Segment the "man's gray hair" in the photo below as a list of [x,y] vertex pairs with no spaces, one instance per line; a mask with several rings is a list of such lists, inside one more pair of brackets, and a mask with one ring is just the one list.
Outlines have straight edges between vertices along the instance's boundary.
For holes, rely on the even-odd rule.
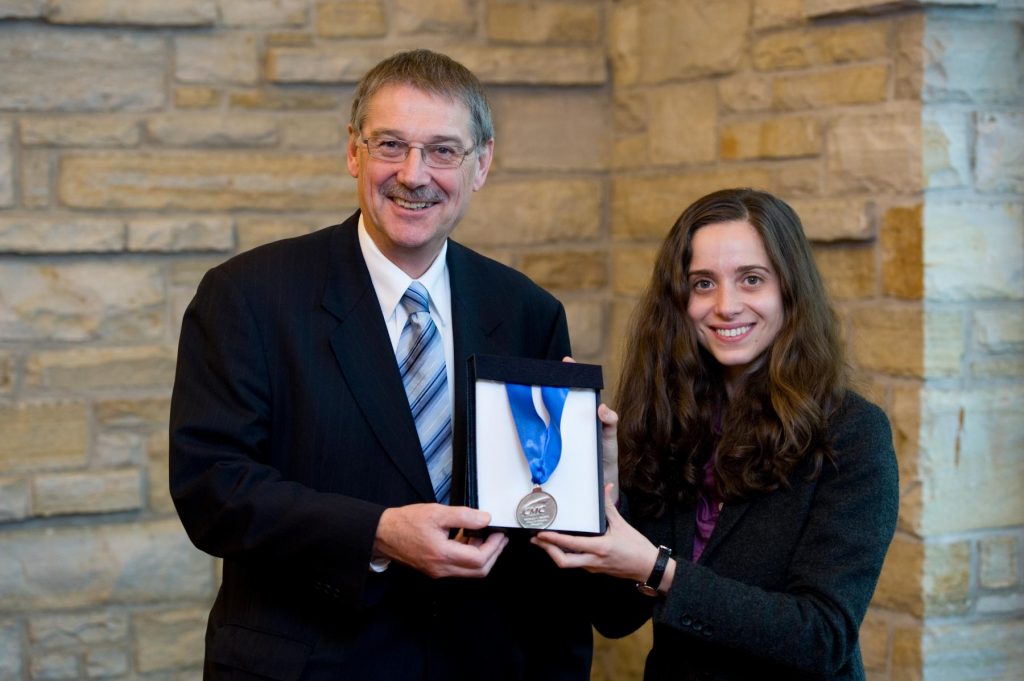
[[369,101],[382,88],[389,85],[409,85],[428,93],[463,103],[470,112],[473,140],[475,147],[483,146],[494,134],[490,108],[480,82],[474,74],[465,67],[448,56],[425,49],[418,49],[397,53],[374,66],[361,80],[352,102],[350,122],[354,129],[361,131],[366,118]]

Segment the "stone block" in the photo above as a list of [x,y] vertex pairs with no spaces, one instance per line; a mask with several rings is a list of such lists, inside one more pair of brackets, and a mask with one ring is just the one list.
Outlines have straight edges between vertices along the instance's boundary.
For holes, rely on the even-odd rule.
[[718,111],[715,84],[707,82],[693,84],[670,85],[657,88],[647,93],[650,109],[648,125],[648,157],[653,164],[662,165],[696,164],[710,162],[717,158],[716,132],[718,125]]
[[754,29],[759,30],[780,27],[800,23],[803,19],[803,8],[804,0],[755,0],[753,8],[753,15],[752,19]]
[[97,462],[104,467],[122,467],[140,463],[144,461],[144,439],[142,435],[134,432],[119,430],[101,431],[95,435],[94,455]]
[[896,32],[896,48],[894,62],[894,84],[893,91],[895,99],[920,102],[923,79],[925,52],[923,45],[924,28],[926,13],[918,12],[909,15],[897,21]]
[[89,432],[87,405],[80,403],[61,402],[57,403],[22,404],[0,407],[0,431],[5,435],[0,440],[0,473],[39,471],[82,466],[86,463]]
[[871,604],[920,618],[924,612],[924,605],[921,587],[925,554],[924,546],[920,541],[898,533],[890,546]]
[[706,170],[702,172],[644,175],[621,175],[613,177],[611,193],[612,209],[611,213],[612,235],[618,239],[639,239],[662,240],[684,209],[697,198],[723,187],[737,187],[741,186],[764,187],[769,186],[771,175],[767,169],[753,167],[738,167],[725,169]]
[[[0,477],[0,523],[25,520],[31,512],[31,501],[29,480],[25,478],[13,477]],[[0,678],[4,678],[1,674]]]
[[148,140],[160,145],[183,147],[251,147],[272,146],[277,143],[279,138],[277,120],[267,117],[219,113],[185,115],[179,114],[151,118],[145,123]]
[[1018,112],[978,113],[975,120],[976,132],[975,154],[976,162],[976,185],[979,191],[985,193],[1024,193],[1024,113]]
[[928,542],[925,546],[925,558],[922,585],[925,602],[925,617],[935,617],[961,615],[966,613],[970,605],[970,579],[971,549],[969,541],[957,541],[950,543]]
[[743,73],[723,78],[718,81],[718,98],[720,110],[725,113],[748,113],[766,111],[770,109],[772,101],[771,86],[771,79],[761,75]]
[[66,205],[78,208],[129,209],[232,210],[333,210],[340,206],[356,205],[355,184],[348,174],[342,154],[279,154],[233,151],[168,151],[157,154],[120,152],[67,154],[62,160],[58,180],[58,197]]
[[631,635],[618,639],[607,639],[595,633],[594,638],[594,662],[590,681],[622,681],[626,679],[639,679],[643,677],[645,659],[653,644],[652,624],[648,622]]
[[923,181],[921,142],[921,113],[916,107],[911,106],[904,110],[881,114],[849,114],[835,119],[827,134],[827,189],[830,194],[864,193],[868,194],[891,193],[915,194],[921,190]]
[[11,124],[0,120],[0,208],[13,206],[15,201],[14,186],[14,179],[15,167],[13,145],[13,128]]
[[1001,534],[981,538],[979,542],[979,586],[988,589],[1005,589],[1015,587],[1020,584],[1019,557],[1021,555],[1020,542],[1017,535],[1011,534]]
[[658,252],[660,246],[645,246],[635,247],[620,245],[615,248],[612,254],[613,280],[613,290],[615,294],[638,296],[645,291],[650,282]]
[[823,175],[820,159],[790,160],[771,164],[771,179],[769,185],[775,195],[794,198],[819,196],[823,191]]
[[211,87],[197,86],[183,86],[174,89],[174,104],[177,109],[209,109],[214,107],[221,101],[221,92],[215,88]]
[[928,201],[924,213],[924,282],[926,299],[938,301],[959,301],[1013,299],[1018,300],[1024,298],[1024,215],[1024,205],[1015,203],[950,202]]
[[141,473],[137,468],[111,471],[96,471],[39,475],[33,481],[34,514],[42,516],[105,513],[140,509],[142,505],[141,491],[142,485]]
[[924,183],[926,188],[955,188],[971,186],[971,163],[969,116],[965,112],[940,110],[930,106],[923,109],[922,131]]
[[819,270],[833,299],[840,300],[854,300],[871,297],[876,293],[876,277],[875,250],[872,243],[838,244],[833,245],[817,244],[813,245],[813,252]]
[[175,508],[170,495],[169,474],[169,443],[166,434],[161,431],[150,435],[146,445],[146,455],[148,463],[148,495],[149,507],[153,512],[160,513],[175,514]]
[[1024,593],[1002,592],[983,594],[976,599],[975,608],[976,613],[983,616],[1012,616],[1020,617],[1020,613],[1024,611]]
[[790,69],[801,69],[815,66],[880,59],[889,56],[893,25],[890,21],[874,20],[816,29],[801,29],[770,33],[758,38],[754,44],[752,58],[754,67],[760,71],[776,71]]
[[0,352],[0,394],[9,393],[13,390],[14,370],[15,362],[13,356],[4,352]]
[[22,118],[19,123],[21,144],[28,146],[85,147],[129,147],[137,145],[140,140],[139,128],[137,119],[123,116],[71,116],[69,117],[32,117]]
[[96,339],[141,340],[162,337],[164,290],[160,266],[155,263],[150,264],[95,262],[84,261],[63,263],[58,267],[25,260],[0,264],[0,297],[6,304],[0,311],[0,339],[26,341],[45,339],[64,341],[80,341]]
[[882,282],[883,290],[887,295],[907,299],[918,300],[924,297],[924,276],[923,253],[924,230],[922,222],[923,214],[923,206],[919,204],[914,206],[895,206],[886,210],[882,218],[880,241],[882,260]]
[[904,488],[920,480],[918,464],[919,456],[918,452],[921,423],[921,386],[917,384],[904,385],[900,384],[892,389],[891,404],[887,410],[893,433],[893,438],[899,465],[899,480]]
[[[46,610],[106,607],[112,602],[124,606],[148,604],[179,600],[207,600],[213,595],[213,559],[193,548],[177,519],[158,522],[59,528],[47,533],[24,531],[5,533],[0,540],[0,594],[8,612],[36,613]],[[204,626],[198,625],[195,634],[202,638]]]
[[924,628],[923,643],[924,674],[928,681],[1012,681],[1024,675],[1024,646],[1020,645],[1024,637],[1024,619],[1001,619],[989,621],[954,621],[927,623]]
[[175,64],[175,76],[179,81],[187,83],[208,83],[255,84],[260,78],[259,46],[256,35],[236,34],[199,35],[179,36],[174,40]]
[[21,174],[20,193],[21,206],[28,209],[46,208],[50,206],[52,198],[52,178],[53,172],[52,151],[44,149],[22,149],[20,156]]
[[924,503],[922,521],[923,532],[929,535],[969,531],[985,528],[1016,527],[1024,516],[1024,496],[1021,492],[1021,482],[1024,478],[1024,389],[1020,384],[1004,385],[994,383],[963,389],[925,388],[922,394],[922,423],[920,449]]
[[29,355],[26,363],[24,389],[45,389],[72,392],[88,391],[119,387],[157,387],[170,388],[173,381],[175,362],[175,352],[173,348],[164,346],[132,346],[128,347],[101,347],[64,350],[40,351]]
[[177,0],[174,4],[156,0],[47,0],[46,21],[57,24],[99,24],[149,26],[213,26],[217,20],[217,3],[213,0]]
[[[593,47],[480,47],[469,44],[458,44],[446,49],[447,54],[474,72],[482,82],[496,84],[571,85],[598,85],[606,82],[607,74],[603,50]],[[339,44],[313,47],[272,47],[267,50],[266,79],[278,83],[355,83],[379,61],[391,55],[392,49]],[[559,64],[558,69],[552,69],[551,64]]]
[[101,649],[90,649],[84,653],[84,666],[88,678],[108,678],[122,676],[129,672],[131,663],[127,651],[122,649],[105,648]]
[[[278,240],[311,233],[317,229],[325,226],[327,222],[305,219],[264,217],[239,217],[237,226],[238,236],[238,252],[246,251],[258,246]],[[212,264],[207,263],[201,272],[195,272],[201,276]],[[198,284],[199,279],[196,277],[194,284]]]
[[174,218],[150,218],[143,220],[131,220],[128,224],[127,246],[130,251],[157,252],[205,251],[231,251],[234,247],[234,227],[232,218],[212,216],[206,217],[200,216],[184,217]]
[[559,178],[493,181],[475,196],[462,222],[455,233],[455,238],[473,247],[486,247],[576,242],[596,238],[602,231],[604,203],[604,189],[600,179],[586,179]]
[[7,681],[15,681],[23,678],[22,673],[24,665],[22,646],[22,626],[15,620],[0,620],[0,679]]
[[219,0],[222,22],[225,26],[236,27],[256,27],[260,28],[302,26],[307,22],[308,4],[307,0]]
[[60,651],[58,652],[39,652],[30,654],[29,663],[30,677],[42,681],[55,681],[63,679],[75,679],[78,672],[78,656],[76,652]]
[[851,316],[852,356],[857,366],[863,369],[904,377],[924,377],[924,316],[920,305],[875,302],[853,309]]
[[204,652],[204,642],[207,614],[205,609],[195,608],[141,612],[133,614],[133,628],[135,632],[135,661],[139,672],[146,673],[175,670],[182,667],[201,666]]
[[818,109],[839,106],[877,104],[886,101],[889,89],[890,67],[886,64],[867,64],[838,67],[820,71],[778,76],[774,79],[772,87],[772,101],[775,108],[782,110]]
[[342,149],[347,142],[347,136],[344,124],[336,115],[296,114],[290,114],[287,119],[279,122],[281,146],[287,149],[306,149],[315,150]]
[[476,30],[476,13],[473,0],[394,0],[393,16],[396,29],[402,35],[443,34],[449,39],[456,36],[468,36]]
[[44,253],[106,253],[123,251],[125,247],[125,225],[123,220],[116,218],[72,216],[61,217],[57,216],[42,218],[35,214],[25,214],[21,216],[0,216],[0,252],[25,253],[31,254]]
[[790,205],[800,218],[803,229],[808,239],[814,242],[855,241],[867,241],[872,239],[874,235],[871,222],[868,218],[868,204],[862,199],[803,198],[789,201]]
[[[750,3],[715,0],[700,3],[652,0],[643,5],[642,10],[617,34],[618,52],[636,51],[634,68],[616,70],[616,83],[621,86],[662,83],[733,73],[740,67],[746,54],[748,30],[750,22]],[[680,50],[679,45],[686,45],[688,49]]]
[[95,415],[97,423],[102,427],[109,428],[138,428],[150,431],[166,431],[168,423],[170,404],[168,399],[151,398],[153,399],[136,398],[132,399],[114,399],[97,401],[95,405]]
[[333,38],[363,38],[384,36],[387,32],[388,25],[386,8],[381,0],[318,0],[316,4],[316,33],[322,37]]
[[971,377],[983,379],[993,379],[1024,378],[1024,355],[1018,354],[1014,355],[1001,355],[978,358],[970,361],[969,372]]
[[616,89],[616,95],[626,86],[638,84],[642,73],[641,46],[643,39],[641,26],[642,8],[640,3],[620,3],[611,3],[609,10],[609,19],[607,23],[607,52],[614,76],[614,83],[620,87]]
[[963,20],[954,15],[929,15],[923,37],[925,55],[921,96],[924,102],[939,102],[1020,104],[1024,98],[1024,71],[1021,67],[1021,24],[1013,21]]
[[[163,37],[137,32],[115,32],[88,30],[73,31],[51,28],[39,28],[25,32],[12,25],[0,26],[0,109],[19,111],[133,111],[159,109],[166,103],[164,86],[166,53]],[[54,74],[60,73],[60,87],[54,85]]]
[[602,36],[602,11],[596,4],[581,4],[559,1],[541,3],[537,2],[525,3],[502,1],[489,3],[487,9],[487,36],[492,41],[528,44],[596,44]]
[[[346,102],[350,98],[331,93],[288,89],[286,90],[244,90],[230,92],[228,100],[231,109],[265,110],[272,111],[288,111],[323,110],[333,112],[335,124],[344,131],[345,121],[336,114],[340,102]],[[291,119],[279,122],[282,126],[286,125]]]
[[922,633],[920,625],[896,627],[893,633],[890,671],[891,681],[922,681]]
[[565,305],[568,324],[572,341],[573,357],[581,361],[596,361],[603,348],[603,343],[605,328],[605,312],[603,303],[593,300],[568,300]]
[[859,642],[865,670],[884,671],[887,667],[889,656],[889,625],[880,617],[874,615],[870,608],[859,630]]
[[579,250],[559,249],[555,251],[525,252],[520,256],[519,269],[545,289],[577,290],[590,290],[603,288],[607,284],[608,276],[607,256],[605,252],[597,250]]
[[820,121],[816,118],[807,116],[791,116],[779,118],[740,121],[723,126],[719,140],[719,153],[722,159],[727,160],[767,158],[771,159],[810,156],[817,156],[821,151],[823,138]]
[[548,93],[525,92],[521,93],[506,93],[499,91],[491,100],[496,131],[495,162],[501,169],[516,170],[602,170],[607,168],[610,154],[609,117],[607,95],[589,90],[562,92],[557,98]]
[[993,309],[975,310],[972,315],[973,347],[987,353],[1024,353],[1024,310],[1017,304],[1009,303],[1000,305]]
[[963,310],[935,305],[927,305],[925,320],[925,345],[924,349],[925,375],[930,378],[955,377],[961,375],[963,359],[966,353],[966,316]]
[[0,0],[0,19],[20,19],[31,18],[38,19],[44,16],[46,0]]

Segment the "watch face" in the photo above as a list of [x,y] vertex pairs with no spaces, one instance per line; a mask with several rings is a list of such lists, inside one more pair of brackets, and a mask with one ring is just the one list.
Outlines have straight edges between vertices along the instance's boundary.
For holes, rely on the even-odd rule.
[[636,586],[639,592],[643,594],[648,596],[655,597],[658,595],[657,589],[646,584],[638,583]]

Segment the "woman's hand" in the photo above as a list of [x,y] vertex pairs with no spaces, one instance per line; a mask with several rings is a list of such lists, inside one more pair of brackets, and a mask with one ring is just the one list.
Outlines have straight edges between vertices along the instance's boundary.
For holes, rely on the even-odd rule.
[[606,512],[608,524],[607,532],[601,536],[577,536],[542,530],[530,541],[545,550],[560,568],[582,568],[591,572],[602,573],[639,582],[645,581],[650,574],[658,554],[658,548],[623,519],[608,496],[613,486],[609,483],[606,487]]

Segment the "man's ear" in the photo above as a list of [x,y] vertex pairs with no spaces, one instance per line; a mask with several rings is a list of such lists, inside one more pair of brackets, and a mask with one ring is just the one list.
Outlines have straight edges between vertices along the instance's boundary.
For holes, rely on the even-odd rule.
[[487,178],[493,157],[494,143],[494,139],[490,138],[476,153],[476,174],[472,186],[473,191],[477,191],[482,188]]
[[348,135],[348,140],[346,148],[346,159],[348,170],[351,176],[355,178],[359,178],[359,172],[360,168],[358,155],[359,139],[358,135],[351,124],[347,125]]

